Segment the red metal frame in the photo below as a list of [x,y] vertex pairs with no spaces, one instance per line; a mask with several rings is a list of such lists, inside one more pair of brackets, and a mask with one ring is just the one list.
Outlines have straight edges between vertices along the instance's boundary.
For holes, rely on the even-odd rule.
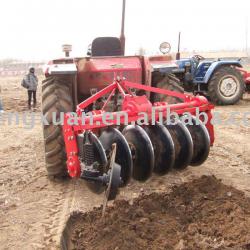
[[[208,116],[208,122],[206,125],[210,135],[211,145],[213,145],[214,139],[214,131],[213,126],[211,123],[212,116],[211,111],[214,107],[203,96],[192,96],[167,90],[157,88],[121,80],[117,80],[108,86],[78,105],[76,111],[77,117],[75,117],[70,113],[65,114],[63,127],[64,137],[67,155],[67,165],[70,177],[80,177],[80,163],[78,156],[77,135],[86,130],[98,131],[98,129],[107,127],[107,123],[104,123],[103,118],[104,110],[113,95],[118,91],[123,96],[122,107],[122,112],[127,112],[128,123],[135,123],[141,118],[139,114],[142,112],[146,112],[148,116],[148,120],[152,123],[158,120],[160,115],[165,118],[170,114],[167,112],[176,112],[179,116],[187,112],[195,116],[198,108],[199,113],[204,111]],[[184,101],[181,103],[173,104],[169,104],[166,102],[151,103],[146,96],[135,96],[130,90],[131,88],[162,94],[168,96],[178,97]],[[82,122],[82,114],[88,106],[109,93],[109,96],[104,104],[102,110],[96,110],[92,111],[92,117],[85,117],[84,124]],[[111,119],[108,120],[109,126],[122,125],[122,124],[127,125],[125,119],[121,115],[121,111],[119,111],[110,113]],[[69,122],[71,118],[77,124],[71,125]],[[120,124],[117,124],[119,115]]]
[[250,85],[250,72],[249,72],[242,68],[238,68],[238,70],[242,73],[244,80],[246,84],[246,85]]

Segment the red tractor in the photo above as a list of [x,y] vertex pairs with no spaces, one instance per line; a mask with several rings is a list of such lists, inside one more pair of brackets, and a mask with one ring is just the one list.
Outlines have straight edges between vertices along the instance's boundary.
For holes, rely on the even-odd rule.
[[[112,37],[103,37],[97,38],[93,41],[87,57],[79,58],[69,58],[71,47],[67,45],[63,47],[66,54],[66,58],[53,60],[48,64],[42,88],[42,110],[44,115],[49,123],[44,125],[45,156],[48,175],[54,177],[67,176],[84,179],[89,187],[97,194],[107,189],[107,199],[114,199],[120,186],[124,186],[128,183],[131,177],[139,181],[146,181],[153,172],[160,175],[166,174],[172,169],[183,169],[190,165],[196,166],[201,164],[207,159],[210,147],[214,141],[214,133],[211,121],[212,117],[211,112],[213,106],[209,104],[205,97],[187,95],[179,85],[179,81],[174,75],[162,73],[160,69],[166,65],[171,64],[171,57],[166,55],[150,57],[142,56],[124,56],[125,46],[124,26],[125,8],[125,0],[123,0],[123,7],[122,30],[120,39]],[[172,126],[165,122],[166,119],[173,120],[168,111],[176,113],[185,120],[185,113],[190,112],[193,125],[186,125],[177,118]],[[202,112],[207,115],[207,121],[205,125],[201,122],[196,123],[194,118]],[[146,118],[141,118],[142,113],[147,116],[148,123],[142,125],[138,123],[138,119],[145,122]],[[110,117],[107,124],[102,118],[108,113]],[[62,114],[64,119],[63,123],[58,122]],[[164,119],[163,123],[159,122],[160,118]]]

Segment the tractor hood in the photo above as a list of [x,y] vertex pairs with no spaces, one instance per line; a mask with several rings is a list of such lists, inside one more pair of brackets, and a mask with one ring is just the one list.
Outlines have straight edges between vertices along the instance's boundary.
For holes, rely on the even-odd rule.
[[101,57],[85,58],[81,59],[77,62],[78,74],[77,73],[79,83],[78,88],[79,93],[88,95],[90,89],[95,89],[100,90],[108,85],[112,83],[117,76],[124,77],[129,81],[137,83],[142,83],[142,61],[141,57],[124,57]]
[[170,71],[173,69],[178,68],[178,66],[176,62],[172,57],[167,55],[168,56],[163,55],[165,56],[153,56],[148,58],[148,59],[153,71],[157,71],[164,72],[167,70],[171,70]]

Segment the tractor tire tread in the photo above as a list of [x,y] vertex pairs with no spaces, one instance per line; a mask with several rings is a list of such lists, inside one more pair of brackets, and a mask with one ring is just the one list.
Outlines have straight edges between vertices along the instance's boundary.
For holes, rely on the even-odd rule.
[[52,112],[56,112],[56,117],[62,112],[73,112],[73,103],[71,95],[71,86],[72,82],[70,76],[49,76],[43,81],[42,86],[42,110],[43,114],[47,119],[50,125],[44,125],[43,128],[44,139],[45,149],[45,155],[46,167],[48,176],[53,177],[67,177],[66,161],[66,157],[65,148],[61,125],[55,125],[51,124],[51,122]]
[[[157,87],[158,88],[164,89],[180,93],[184,93],[184,90],[179,82],[181,81],[172,74],[169,74],[164,77],[160,79],[160,77],[156,76],[155,80],[157,81],[155,82],[153,82],[153,86]],[[159,94],[154,94],[152,98],[150,99],[154,102],[165,101],[169,103],[170,104],[183,102],[184,101],[180,98],[171,96],[166,96]]]
[[[236,69],[230,66],[223,66],[216,70],[216,71],[211,78],[208,84],[208,94],[210,99],[214,104],[219,105],[231,105],[236,103],[241,99],[243,95],[245,90],[245,86],[243,78],[240,72]],[[218,89],[219,79],[224,75],[225,75],[228,74],[236,76],[238,79],[240,84],[240,88],[239,93],[236,97],[230,100],[223,99],[218,93]]]

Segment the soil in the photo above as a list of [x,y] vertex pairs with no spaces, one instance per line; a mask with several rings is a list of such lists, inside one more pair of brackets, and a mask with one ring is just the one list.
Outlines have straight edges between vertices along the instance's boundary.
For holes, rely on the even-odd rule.
[[102,207],[96,209],[90,212],[73,214],[70,218],[64,233],[64,243],[68,243],[67,249],[105,250],[116,249],[124,250],[129,249],[228,249],[250,248],[250,199],[245,197],[244,193],[239,191],[232,187],[223,184],[213,176],[202,176],[202,177],[181,185],[173,187],[171,193],[153,193],[149,195],[143,195],[134,200],[132,204],[128,201],[120,200],[116,201],[113,206],[108,208],[104,217],[102,219]]
[[[0,123],[0,243],[1,249],[59,249],[62,232],[70,215],[75,211],[87,212],[102,204],[103,198],[90,192],[83,181],[79,180],[55,181],[48,179],[45,168],[42,127],[38,120],[32,129],[25,128],[22,123],[16,124]],[[215,126],[215,136],[216,140],[214,146],[211,150],[208,160],[200,167],[190,167],[183,171],[170,173],[162,177],[154,176],[144,184],[133,181],[126,188],[122,189],[118,198],[122,205],[129,207],[125,201],[131,202],[142,194],[142,201],[153,200],[152,204],[160,204],[161,199],[169,199],[165,193],[169,193],[174,186],[178,186],[196,179],[204,175],[209,176],[213,175],[217,178],[222,180],[222,183],[233,187],[243,192],[246,196],[250,196],[250,142],[249,138],[250,132],[250,126],[219,125]],[[11,112],[17,112],[21,115],[27,111],[27,91],[20,86],[21,78],[6,77],[0,79],[2,90],[1,95],[6,112],[4,116]],[[237,195],[241,197],[241,193],[233,189],[231,198],[223,203],[226,207],[230,200],[235,203],[235,207],[230,214],[235,214],[234,220],[239,229],[233,237],[240,235],[244,236],[244,231],[247,225],[240,227],[239,217],[247,211],[249,212],[249,203],[240,202],[235,200]],[[240,121],[243,112],[250,112],[250,96],[246,95],[238,105],[223,107],[216,107],[215,111],[220,112],[225,119],[231,111],[241,112],[236,118]],[[188,233],[184,235],[184,231],[179,228],[180,219],[173,217],[170,222],[176,221],[176,226],[183,237],[176,235],[172,236],[176,249],[180,249],[187,244]],[[217,241],[235,244],[234,246],[242,246],[250,243],[246,236],[245,240],[239,236],[239,241],[227,239],[223,232],[222,236],[215,234]],[[196,226],[201,229],[201,235],[209,235],[205,218],[210,218],[208,213],[207,217],[199,218],[200,224]],[[208,246],[214,247],[216,243],[200,238],[198,233],[197,238],[193,243],[201,241],[208,242]],[[213,200],[209,204],[211,211],[222,208]],[[197,200],[194,206],[195,212],[199,215],[201,201]],[[39,111],[41,96],[40,86],[38,92],[39,103],[35,115],[40,116]],[[193,215],[192,206],[183,204],[189,209],[186,218],[193,218],[188,215]],[[187,229],[189,224],[182,222],[189,233],[196,228]],[[166,207],[166,215],[170,214],[169,203]],[[176,201],[182,201],[181,192],[179,198],[172,198]],[[150,230],[160,232],[154,223],[155,228]],[[181,215],[185,215],[179,207],[178,211]],[[204,204],[208,204],[209,200],[204,199]],[[224,216],[221,221],[226,222]],[[193,195],[187,195],[187,199]],[[247,221],[247,214],[244,215]],[[160,218],[164,218],[162,213]],[[221,248],[226,247],[222,244]]]

